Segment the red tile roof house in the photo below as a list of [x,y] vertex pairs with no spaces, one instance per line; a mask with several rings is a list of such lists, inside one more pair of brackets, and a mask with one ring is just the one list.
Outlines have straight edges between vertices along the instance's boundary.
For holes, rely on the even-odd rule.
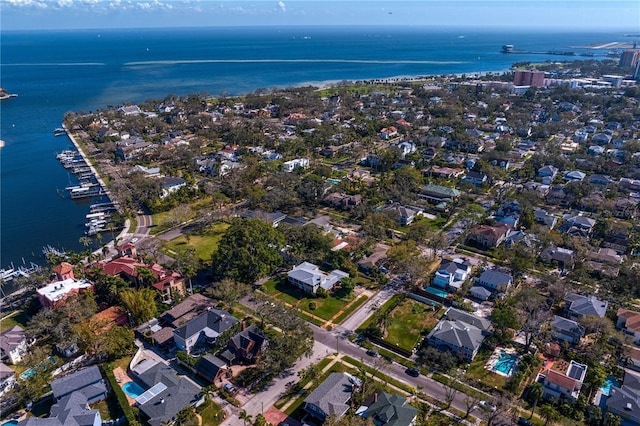
[[119,276],[137,285],[141,284],[138,278],[138,268],[147,268],[152,272],[157,281],[150,285],[161,293],[162,301],[167,303],[172,300],[172,293],[178,292],[181,296],[185,294],[184,279],[179,273],[168,270],[158,264],[154,264],[150,266],[138,261],[139,260],[126,256],[100,264],[104,273],[115,276]]
[[549,370],[544,374],[543,389],[543,394],[545,397],[558,398],[566,398],[574,401],[578,399],[582,385],[586,375],[587,366],[576,362],[572,360],[569,364],[565,374],[556,370]]
[[616,328],[621,329],[625,334],[633,336],[635,344],[640,344],[640,312],[638,312],[622,308],[617,311],[618,318],[616,324]]
[[36,290],[41,306],[52,308],[59,304],[71,295],[80,293],[84,291],[93,291],[93,284],[86,280],[76,280],[73,271],[73,266],[67,262],[63,262],[53,268],[57,275],[57,279],[41,288]]

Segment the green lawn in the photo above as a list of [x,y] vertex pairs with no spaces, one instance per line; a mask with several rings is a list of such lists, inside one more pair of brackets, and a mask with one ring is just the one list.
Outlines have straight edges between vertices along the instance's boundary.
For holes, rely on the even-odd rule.
[[220,422],[224,419],[224,415],[220,407],[212,401],[208,401],[197,409],[198,414],[202,417],[202,425],[211,425],[215,426],[220,424]]
[[487,362],[493,351],[483,347],[476,356],[471,364],[470,364],[466,374],[471,379],[482,383],[489,387],[494,387],[502,388],[506,382],[506,378],[485,368]]
[[[353,299],[353,295],[346,298],[338,298],[331,296],[324,298],[318,298],[312,297],[289,284],[285,279],[275,278],[266,282],[262,287],[263,291],[281,301],[297,307],[301,310],[319,317],[326,320],[329,320]],[[309,308],[310,302],[314,302],[316,306],[315,311]]]
[[199,235],[192,235],[188,237],[183,235],[177,237],[165,244],[165,248],[169,251],[178,252],[184,251],[188,248],[195,248],[198,258],[204,261],[210,261],[213,253],[217,248],[219,242],[229,225],[225,223],[217,223]]
[[24,312],[20,311],[15,311],[0,319],[0,332],[3,332],[17,325],[25,329],[28,320]]
[[424,331],[430,329],[438,323],[437,312],[425,305],[412,299],[407,298],[390,313],[391,320],[386,331],[385,340],[402,348],[411,351],[422,336]]

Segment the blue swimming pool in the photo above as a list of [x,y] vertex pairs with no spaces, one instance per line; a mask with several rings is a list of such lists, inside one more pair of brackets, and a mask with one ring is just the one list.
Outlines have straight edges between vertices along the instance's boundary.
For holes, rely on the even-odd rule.
[[141,395],[143,392],[144,394],[144,389],[136,383],[131,381],[126,383],[122,386],[123,391],[130,397],[134,399]]
[[605,384],[601,387],[601,392],[605,395],[609,396],[612,387],[619,387],[620,383],[616,380],[616,378],[612,376],[608,376],[605,380]]
[[41,371],[46,371],[50,366],[55,365],[57,361],[54,356],[49,356],[47,360],[50,364],[50,365],[45,361],[42,362],[35,366],[24,371],[20,376],[21,380],[25,380],[33,377]]
[[441,298],[446,299],[448,295],[449,294],[445,291],[431,286],[426,288],[425,287],[424,291],[432,294]]
[[19,421],[13,420],[6,422],[1,425],[3,426],[17,426],[18,422]]
[[492,370],[503,374],[509,377],[518,358],[518,355],[509,353],[501,349],[499,357],[495,364],[493,365]]

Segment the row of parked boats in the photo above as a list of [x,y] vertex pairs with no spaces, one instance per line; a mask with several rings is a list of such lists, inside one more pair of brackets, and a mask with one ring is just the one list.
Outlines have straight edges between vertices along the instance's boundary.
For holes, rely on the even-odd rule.
[[98,182],[92,170],[78,151],[70,150],[66,150],[56,154],[56,157],[64,167],[78,179],[78,184],[69,186],[65,188],[70,198],[75,199],[97,197],[104,195],[104,191],[102,187]]
[[117,207],[114,203],[108,202],[103,203],[91,204],[90,211],[86,216],[87,221],[85,224],[86,229],[85,233],[90,236],[107,231],[110,227],[110,223],[112,222],[112,214],[117,211]]

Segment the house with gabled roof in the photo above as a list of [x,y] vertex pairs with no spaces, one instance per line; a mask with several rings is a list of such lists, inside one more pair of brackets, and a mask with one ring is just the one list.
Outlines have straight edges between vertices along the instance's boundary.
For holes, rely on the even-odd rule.
[[316,293],[320,287],[329,292],[341,279],[348,277],[348,273],[339,270],[335,270],[328,274],[327,274],[322,271],[315,265],[308,262],[303,262],[288,272],[288,282],[307,293],[316,294]]
[[573,293],[569,293],[565,298],[565,305],[566,317],[577,320],[585,316],[597,316],[604,319],[608,306],[608,302],[600,300],[593,295],[586,296]]
[[606,400],[607,411],[620,417],[625,425],[636,425],[640,424],[640,373],[626,369],[622,385],[611,387],[609,395]]
[[472,267],[470,263],[463,259],[457,258],[452,260],[444,259],[441,260],[440,265],[434,275],[433,281],[433,285],[443,288],[447,288],[452,287],[458,289],[468,277]]
[[622,330],[626,334],[632,336],[636,345],[640,345],[640,312],[626,309],[624,308],[619,308],[617,312],[617,317],[616,328]]
[[349,403],[353,392],[357,390],[354,378],[350,374],[334,372],[329,375],[321,384],[304,399],[304,410],[315,418],[323,422],[330,416],[342,417],[346,413],[349,408]]
[[228,351],[233,355],[233,359],[229,361],[244,364],[255,364],[260,357],[263,350],[266,347],[268,340],[263,331],[255,325],[250,325],[235,335],[229,340],[228,347]]
[[194,368],[195,372],[210,383],[215,384],[216,382],[220,383],[222,382],[222,378],[228,371],[228,365],[224,360],[211,354],[206,354],[196,361]]
[[489,289],[493,291],[501,292],[505,292],[509,288],[513,282],[513,277],[509,274],[493,269],[488,269],[484,271],[476,281],[477,284]]
[[100,401],[106,398],[107,392],[107,388],[105,382],[102,377],[98,366],[94,365],[77,371],[60,378],[56,379],[51,382],[51,387],[55,401],[58,401],[67,396],[73,393],[79,393],[85,397],[88,403],[92,403]]
[[435,326],[427,336],[427,341],[430,346],[443,350],[447,350],[468,361],[472,361],[482,344],[490,326],[490,321],[460,310],[453,308],[449,308],[438,324]]
[[543,391],[543,396],[556,399],[565,398],[573,401],[577,400],[583,383],[586,376],[587,366],[571,360],[565,372],[551,369],[547,369],[545,373],[540,375],[539,379],[542,379]]
[[26,332],[20,326],[16,325],[0,334],[0,359],[5,360],[12,364],[16,364],[20,362],[26,354],[28,346]]
[[418,410],[409,404],[406,397],[398,394],[391,394],[384,392],[374,392],[357,411],[360,415],[366,419],[371,419],[374,425],[397,426],[412,426],[416,421]]
[[74,392],[62,398],[54,403],[51,407],[49,417],[45,418],[33,417],[28,417],[17,424],[21,426],[98,426],[102,424],[101,414],[99,410],[90,408],[87,398],[82,394],[78,392]]
[[197,344],[206,342],[211,343],[215,342],[218,336],[231,327],[239,321],[228,312],[221,310],[210,308],[173,331],[174,340],[178,348],[189,353]]
[[499,223],[494,226],[486,225],[478,225],[470,231],[467,237],[467,241],[475,245],[485,249],[498,247],[505,239],[509,230],[512,228],[509,224]]
[[565,341],[571,344],[579,344],[581,339],[585,334],[585,330],[583,326],[574,321],[560,316],[555,315],[551,323],[551,336],[557,339]]
[[174,369],[160,362],[154,362],[150,360],[144,360],[131,369],[137,381],[146,391],[135,399],[135,404],[150,426],[160,426],[173,423],[179,411],[189,406],[194,406],[201,400],[199,387],[195,385],[192,381],[177,375]]

